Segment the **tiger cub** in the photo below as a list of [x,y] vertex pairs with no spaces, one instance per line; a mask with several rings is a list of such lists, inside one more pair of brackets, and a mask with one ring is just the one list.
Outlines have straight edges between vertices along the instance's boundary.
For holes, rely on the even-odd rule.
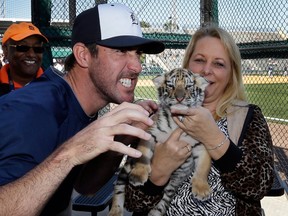
[[[204,99],[204,92],[209,83],[201,76],[183,68],[176,68],[171,71],[152,79],[158,91],[158,95],[160,107],[158,111],[154,116],[154,125],[149,128],[149,132],[152,134],[152,138],[148,141],[141,140],[138,144],[137,149],[141,151],[143,155],[138,159],[128,159],[119,174],[118,180],[115,186],[112,206],[108,216],[116,216],[123,215],[125,198],[125,187],[129,177],[129,182],[135,186],[143,185],[147,180],[151,171],[150,162],[153,155],[154,145],[158,142],[163,143],[178,126],[173,120],[171,115],[170,108],[173,107],[180,109],[196,106],[201,106]],[[207,181],[207,177],[211,166],[211,159],[204,146],[200,143],[188,135],[184,133],[180,137],[192,146],[192,155],[176,170],[172,174],[169,182],[164,190],[164,195],[161,201],[150,211],[148,215],[164,215],[175,192],[180,184],[194,172],[192,180],[192,192],[195,197],[201,200],[206,200],[209,196],[211,191]]]

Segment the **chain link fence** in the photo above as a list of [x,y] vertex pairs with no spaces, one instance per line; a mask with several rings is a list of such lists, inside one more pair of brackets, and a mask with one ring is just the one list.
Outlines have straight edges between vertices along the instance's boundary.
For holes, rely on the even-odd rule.
[[[156,99],[156,92],[151,79],[156,76],[181,65],[186,46],[196,29],[208,22],[214,22],[232,34],[241,51],[243,77],[248,96],[250,102],[260,105],[269,125],[275,148],[275,163],[287,190],[288,178],[287,172],[288,168],[288,90],[287,86],[288,80],[288,4],[287,0],[276,0],[272,1],[266,0],[246,0],[240,1],[234,0],[136,0],[114,0],[113,2],[123,3],[129,6],[138,15],[145,37],[163,41],[167,47],[163,53],[156,55],[147,55],[143,57],[142,62],[143,68],[136,91],[136,98],[145,98]],[[32,22],[48,37],[50,42],[44,57],[43,67],[47,67],[52,64],[62,64],[66,56],[71,53],[70,42],[71,30],[75,17],[81,12],[100,3],[110,2],[112,1],[82,0],[31,0]]]

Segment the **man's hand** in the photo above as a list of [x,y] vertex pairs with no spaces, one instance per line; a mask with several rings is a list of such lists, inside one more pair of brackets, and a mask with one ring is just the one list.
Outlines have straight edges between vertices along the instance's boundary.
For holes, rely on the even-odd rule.
[[75,166],[76,165],[83,164],[103,153],[109,151],[115,151],[133,157],[141,157],[141,152],[129,147],[118,141],[114,140],[115,135],[128,135],[140,138],[140,139],[149,140],[151,135],[143,130],[130,124],[137,122],[146,125],[146,127],[150,126],[154,123],[149,117],[149,113],[142,107],[138,105],[125,102],[92,123],[88,126],[79,132],[59,148],[66,148],[65,152],[69,154],[69,158]]
[[[153,116],[158,110],[158,106],[154,101],[150,100],[142,100],[135,103],[141,106],[148,112],[149,112],[149,117]],[[147,125],[140,122],[133,122],[132,125],[134,126],[142,129],[145,130],[148,128]]]

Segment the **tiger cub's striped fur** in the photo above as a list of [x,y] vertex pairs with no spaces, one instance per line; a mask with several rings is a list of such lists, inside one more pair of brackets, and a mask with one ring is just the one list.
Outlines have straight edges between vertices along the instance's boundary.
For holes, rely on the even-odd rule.
[[[120,172],[118,180],[115,186],[112,207],[109,213],[109,216],[123,215],[125,194],[125,186],[129,177],[129,182],[135,186],[144,184],[147,180],[151,169],[150,164],[154,149],[154,145],[158,142],[163,143],[178,126],[173,120],[171,114],[170,109],[172,106],[178,109],[202,105],[204,98],[204,92],[208,82],[201,76],[183,68],[178,68],[157,77],[153,81],[157,88],[158,92],[160,107],[154,118],[154,125],[149,130],[153,137],[148,141],[140,141],[137,147],[143,154],[141,158],[137,159],[128,159],[122,170]],[[186,134],[182,134],[180,138],[191,145],[192,151],[192,156],[187,159],[178,169],[174,171],[167,186],[164,188],[164,195],[161,201],[150,211],[148,215],[164,215],[174,194],[181,183],[194,171],[192,182],[192,192],[194,196],[201,200],[208,198],[210,194],[210,188],[208,184],[207,179],[211,164],[211,159],[203,145]]]

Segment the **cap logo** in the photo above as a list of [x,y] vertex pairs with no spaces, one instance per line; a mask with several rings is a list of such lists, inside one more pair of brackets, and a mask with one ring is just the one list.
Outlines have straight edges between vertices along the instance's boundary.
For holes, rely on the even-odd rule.
[[130,17],[132,21],[132,24],[139,25],[139,22],[136,16],[132,11]]
[[29,29],[33,31],[36,29],[32,26],[30,25],[29,25]]

